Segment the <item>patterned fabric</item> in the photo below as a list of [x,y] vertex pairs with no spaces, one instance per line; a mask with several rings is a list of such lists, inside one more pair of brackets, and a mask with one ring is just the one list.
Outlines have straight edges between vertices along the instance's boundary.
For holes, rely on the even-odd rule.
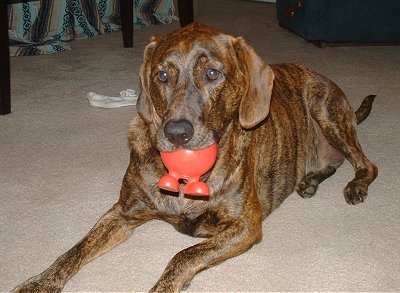
[[[120,15],[119,0],[42,0],[23,3],[12,4],[8,5],[10,48],[10,56],[20,56],[44,54],[49,54],[71,49],[68,42],[75,39],[92,37],[98,34],[102,34],[114,32],[120,29]],[[134,27],[141,27],[153,24],[169,23],[175,18],[173,0],[134,0],[135,7],[134,22]]]

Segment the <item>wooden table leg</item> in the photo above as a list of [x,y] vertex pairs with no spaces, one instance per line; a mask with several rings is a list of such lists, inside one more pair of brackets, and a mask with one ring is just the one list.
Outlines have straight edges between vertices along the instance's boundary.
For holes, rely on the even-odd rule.
[[178,10],[180,22],[180,26],[183,27],[193,22],[193,0],[178,0]]
[[[123,47],[133,47],[133,18],[134,4],[134,0],[120,0],[121,19],[121,23],[123,38]],[[193,21],[193,0],[178,0],[178,10],[180,21],[180,26],[182,27],[187,25]]]
[[128,47],[133,47],[133,18],[134,0],[120,0],[121,22],[122,31],[123,37],[123,46],[127,48]]
[[7,1],[0,0],[0,63],[0,115],[3,115],[11,113],[11,104],[10,81],[10,64],[9,49],[8,28]]

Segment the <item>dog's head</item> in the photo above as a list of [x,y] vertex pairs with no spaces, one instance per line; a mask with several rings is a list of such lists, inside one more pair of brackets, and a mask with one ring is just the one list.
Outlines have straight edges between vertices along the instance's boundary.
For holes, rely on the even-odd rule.
[[234,38],[217,30],[197,23],[194,23],[186,27],[166,35],[153,37],[149,45],[145,49],[143,62],[140,73],[141,85],[141,91],[137,104],[138,113],[150,127],[159,151],[173,151],[180,148],[185,148],[194,150],[204,148],[219,141],[228,125],[236,120],[243,128],[248,129],[253,127],[265,119],[268,114],[274,76],[272,71],[242,38]]

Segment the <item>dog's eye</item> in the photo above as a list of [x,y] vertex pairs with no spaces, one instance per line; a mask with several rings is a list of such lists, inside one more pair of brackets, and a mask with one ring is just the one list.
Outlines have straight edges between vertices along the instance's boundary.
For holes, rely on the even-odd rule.
[[212,68],[209,68],[208,70],[207,68],[206,75],[208,79],[214,81],[212,80],[217,80],[219,78],[220,74],[221,73],[217,70]]
[[163,82],[167,82],[168,80],[168,76],[167,72],[163,71],[160,71],[158,74],[158,79]]

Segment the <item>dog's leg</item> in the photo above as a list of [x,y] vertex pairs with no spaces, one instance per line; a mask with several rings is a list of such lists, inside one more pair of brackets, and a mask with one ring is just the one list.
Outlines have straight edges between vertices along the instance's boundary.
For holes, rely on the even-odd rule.
[[327,125],[323,130],[329,142],[342,152],[353,166],[355,170],[355,178],[347,184],[344,190],[344,195],[347,203],[354,205],[364,201],[364,199],[367,195],[368,187],[377,176],[378,170],[376,166],[370,162],[363,152],[356,136],[356,129],[352,126],[346,126],[339,124],[337,129],[334,129]]
[[77,273],[79,269],[87,263],[108,251],[125,240],[131,235],[134,228],[145,222],[144,217],[137,216],[135,220],[128,220],[122,212],[120,207],[117,203],[113,208],[108,211],[97,223],[84,238],[71,249],[61,256],[45,271],[40,274],[29,279],[14,289],[12,293],[29,293],[36,292],[49,293],[60,292],[68,280]]
[[299,184],[298,183],[297,190],[298,194],[304,198],[309,198],[313,196],[316,192],[320,183],[331,176],[336,172],[336,168],[333,166],[329,165],[327,166],[321,170],[316,172],[311,172],[304,176]]
[[[198,244],[188,248],[176,254],[170,262],[159,280],[150,292],[164,292],[162,293],[178,292],[182,289],[188,287],[195,274],[205,269],[221,262],[227,259],[238,255],[248,250],[256,243],[260,241],[262,236],[261,231],[261,217],[256,220],[250,220],[246,222],[242,221],[235,222],[222,232]],[[261,212],[257,214],[261,215]]]
[[354,205],[364,201],[368,191],[368,187],[377,176],[378,170],[376,166],[370,162],[363,152],[357,137],[356,130],[357,119],[343,92],[337,87],[332,85],[326,96],[322,97],[323,101],[319,99],[315,99],[319,105],[313,104],[311,115],[317,122],[327,142],[333,147],[335,152],[339,151],[353,166],[355,171],[355,178],[347,184],[344,190],[344,195],[347,203]]
[[304,198],[311,198],[316,192],[320,183],[334,174],[343,162],[345,158],[343,154],[331,146],[326,139],[317,121],[313,120],[313,125],[315,132],[315,137],[309,140],[313,142],[308,144],[311,145],[315,148],[311,153],[315,154],[310,156],[307,168],[307,173],[298,184],[297,189],[298,194]]

